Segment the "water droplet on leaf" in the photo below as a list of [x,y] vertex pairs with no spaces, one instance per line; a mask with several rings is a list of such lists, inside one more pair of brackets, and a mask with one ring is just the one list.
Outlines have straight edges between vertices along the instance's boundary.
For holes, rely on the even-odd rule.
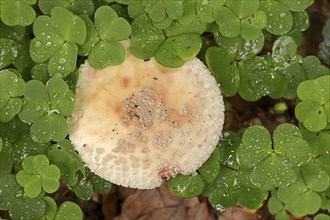
[[46,41],[45,47],[49,48],[50,46],[51,48],[52,43],[48,41],[47,43]]
[[203,0],[201,4],[204,6],[205,6],[209,4],[209,1],[207,0]]
[[61,65],[65,64],[67,61],[65,58],[60,58],[59,63]]
[[280,18],[284,18],[286,15],[286,13],[285,12],[281,12],[280,14]]
[[43,108],[39,105],[35,107],[35,110],[38,112]]
[[39,48],[41,46],[41,42],[37,41],[36,41],[34,45],[34,47]]

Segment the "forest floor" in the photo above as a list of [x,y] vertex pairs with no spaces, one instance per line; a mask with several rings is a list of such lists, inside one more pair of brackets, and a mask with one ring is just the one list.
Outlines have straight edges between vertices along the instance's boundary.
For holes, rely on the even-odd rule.
[[[258,210],[250,210],[242,208],[238,206],[233,208],[228,209],[223,212],[219,212],[212,208],[205,197],[198,197],[190,199],[185,199],[173,196],[169,191],[165,182],[160,188],[149,190],[137,190],[113,185],[111,192],[105,195],[100,195],[95,192],[91,200],[85,201],[77,199],[71,191],[64,185],[54,194],[54,198],[59,204],[63,201],[70,200],[79,204],[84,212],[86,220],[98,220],[102,219],[109,220],[160,220],[177,219],[202,220],[206,219],[215,220],[272,220],[275,218],[270,215],[267,209],[267,203]],[[225,102],[228,107],[224,128],[224,130],[238,131],[240,129],[256,124],[262,124],[272,132],[277,125],[284,122],[297,123],[294,114],[294,110],[295,102],[282,99],[277,100],[273,100],[269,98],[263,98],[256,102],[248,102],[242,99],[238,95],[230,98],[226,98]],[[310,28],[304,34],[304,42],[299,48],[299,53],[303,56],[314,55],[318,56],[318,46],[322,41],[322,29],[326,21],[330,16],[330,2],[326,0],[315,0],[314,4],[307,10],[310,16]],[[283,114],[275,114],[274,105],[280,102],[285,102],[289,109]],[[308,220],[312,217],[305,217],[300,219]],[[297,218],[292,218],[292,220],[297,220]]]
[[[233,220],[271,220],[275,218],[270,215],[267,209],[267,203],[258,210],[250,210],[242,208],[238,206],[233,208],[228,209],[223,212],[219,212],[211,207],[206,198],[202,197],[188,199],[172,196],[167,187],[165,182],[160,188],[152,190],[141,190],[131,189],[114,185],[110,193],[102,196],[96,193],[90,201],[78,201],[71,192],[64,186],[59,191],[56,196],[57,201],[72,200],[80,204],[84,212],[87,220],[95,220],[99,219],[112,220],[148,220],[189,219],[200,220],[204,219]],[[297,123],[294,114],[294,110],[295,102],[282,99],[277,100],[273,100],[269,98],[263,98],[256,102],[248,102],[242,99],[238,95],[230,98],[226,98],[225,102],[229,107],[226,113],[226,117],[224,129],[234,131],[256,124],[262,124],[272,132],[277,125],[284,122]],[[303,56],[314,55],[318,56],[318,46],[323,40],[321,32],[326,21],[330,16],[330,3],[326,0],[315,0],[314,4],[307,10],[310,16],[310,28],[304,34],[304,43],[299,47],[298,52]],[[285,102],[289,109],[283,114],[277,114],[274,110],[274,105],[279,102]],[[300,219],[308,220],[312,217],[299,218]],[[298,220],[293,216],[291,220]]]

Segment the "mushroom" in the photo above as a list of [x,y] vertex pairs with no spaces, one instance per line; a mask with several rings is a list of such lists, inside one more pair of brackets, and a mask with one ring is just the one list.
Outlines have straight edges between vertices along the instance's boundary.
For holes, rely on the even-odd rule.
[[175,176],[179,173],[186,175],[196,171],[208,158],[216,147],[223,128],[224,118],[224,103],[218,85],[208,69],[199,59],[194,58],[178,68],[168,68],[160,65],[153,59],[146,61],[141,60],[128,53],[124,62],[120,65],[107,67],[101,70],[94,70],[87,62],[80,67],[80,75],[77,83],[75,105],[74,112],[68,120],[70,129],[69,137],[76,151],[78,151],[86,165],[99,176],[115,184],[133,188],[148,189],[159,187],[164,179],[168,179]]

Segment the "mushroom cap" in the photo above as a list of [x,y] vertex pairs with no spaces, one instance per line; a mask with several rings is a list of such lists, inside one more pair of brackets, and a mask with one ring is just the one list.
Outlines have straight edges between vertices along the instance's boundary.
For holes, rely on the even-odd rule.
[[179,173],[187,175],[197,170],[208,158],[216,147],[223,128],[224,118],[224,104],[218,85],[208,69],[199,59],[194,58],[178,68],[169,68],[161,66],[153,59],[145,61],[136,58],[130,53],[121,65],[107,67],[101,70],[94,70],[87,62],[80,67],[80,75],[77,83],[75,105],[74,112],[68,120],[70,129],[69,137],[76,150],[90,169],[101,177],[113,183],[127,187],[143,189],[150,189],[159,187],[164,179],[168,179]]

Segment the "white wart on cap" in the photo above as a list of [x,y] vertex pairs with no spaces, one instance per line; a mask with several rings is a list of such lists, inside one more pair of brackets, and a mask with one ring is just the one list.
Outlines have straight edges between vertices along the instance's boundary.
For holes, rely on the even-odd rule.
[[148,189],[160,186],[163,180],[174,176],[179,173],[187,175],[195,171],[206,161],[215,148],[221,134],[224,121],[224,106],[222,97],[216,81],[207,68],[201,61],[195,58],[179,68],[167,68],[160,65],[153,59],[146,61],[140,60],[129,54],[122,65],[108,67],[101,70],[95,70],[86,63],[81,66],[76,92],[75,111],[69,119],[70,131],[69,137],[79,154],[90,169],[103,178],[113,183],[131,188]]

